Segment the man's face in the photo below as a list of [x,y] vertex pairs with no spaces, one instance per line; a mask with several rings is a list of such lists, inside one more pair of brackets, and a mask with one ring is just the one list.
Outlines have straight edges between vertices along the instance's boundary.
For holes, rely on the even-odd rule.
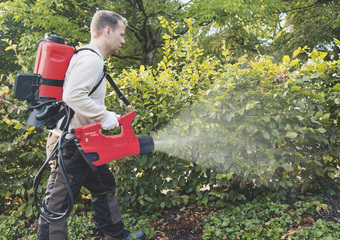
[[110,54],[117,54],[122,45],[125,44],[125,38],[124,40],[125,32],[125,25],[123,24],[124,23],[120,21],[119,20],[118,25],[115,31],[112,31],[112,28],[110,32],[110,37],[109,44]]

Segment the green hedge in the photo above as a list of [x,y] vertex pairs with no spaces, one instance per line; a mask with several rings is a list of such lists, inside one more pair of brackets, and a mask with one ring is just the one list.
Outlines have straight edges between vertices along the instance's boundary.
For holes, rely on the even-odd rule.
[[14,214],[17,216],[22,215],[29,217],[33,216],[35,210],[33,206],[33,191],[32,187],[34,178],[45,159],[45,141],[46,133],[43,129],[39,129],[25,124],[28,114],[26,108],[22,102],[13,99],[12,93],[8,87],[2,86],[0,90],[1,119],[0,122],[0,174],[1,187],[0,200],[1,211]]
[[[137,133],[147,134],[151,133],[157,141],[156,148],[162,151],[144,156],[113,163],[119,170],[119,193],[126,207],[136,209],[159,206],[166,207],[186,203],[191,200],[203,205],[212,200],[223,206],[227,200],[234,201],[243,200],[259,191],[327,191],[331,193],[339,189],[336,181],[339,177],[339,95],[339,61],[324,61],[325,53],[298,48],[291,57],[285,56],[281,63],[273,63],[269,56],[261,56],[251,61],[244,58],[233,64],[228,62],[230,58],[226,49],[221,54],[226,61],[221,62],[200,55],[200,50],[196,48],[193,34],[177,40],[172,39],[171,34],[165,36],[167,41],[164,47],[164,58],[157,69],[126,70],[118,81],[140,115],[134,123]],[[307,54],[309,58],[306,62],[302,62],[296,57],[300,54]],[[166,146],[158,147],[158,142],[166,143]],[[201,191],[205,187],[210,187],[210,191]]]

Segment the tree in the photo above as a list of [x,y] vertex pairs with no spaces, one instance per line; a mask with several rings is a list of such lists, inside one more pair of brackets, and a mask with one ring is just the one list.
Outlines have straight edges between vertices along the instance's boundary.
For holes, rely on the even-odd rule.
[[[104,1],[96,1],[92,0],[88,1],[61,0],[62,1],[47,0],[35,1],[25,0],[23,1],[16,0],[4,2],[0,6],[4,11],[3,16],[6,16],[6,19],[2,18],[0,20],[2,27],[7,28],[7,32],[16,38],[10,38],[14,43],[18,44],[18,49],[23,56],[25,64],[32,71],[35,59],[31,56],[35,56],[39,40],[43,38],[45,33],[56,34],[70,40],[69,44],[75,46],[80,42],[87,42],[90,38],[88,27],[90,23],[91,17],[97,8],[104,8],[107,3]],[[4,20],[11,18],[18,27],[20,31],[16,32],[16,29],[11,29],[8,21]]]
[[[0,17],[2,24],[0,24],[0,63],[1,61],[0,69],[0,73],[6,75],[6,74],[15,72],[19,70],[20,66],[16,64],[17,58],[15,52],[10,50],[10,46],[12,42],[18,42],[18,37],[22,33],[23,29],[19,23],[13,21],[11,16],[4,11],[0,12]],[[1,3],[5,1],[0,1]]]
[[[4,10],[0,19],[1,27],[0,31],[5,32],[14,43],[18,44],[18,49],[25,58],[29,71],[33,69],[34,61],[33,57],[37,49],[37,42],[42,39],[45,33],[55,34],[63,37],[69,40],[69,45],[76,46],[80,43],[88,43],[90,39],[89,29],[91,18],[98,9],[104,9],[116,11],[128,19],[129,25],[127,32],[127,40],[128,44],[120,51],[119,58],[123,61],[115,61],[114,68],[119,69],[127,68],[125,66],[152,65],[158,49],[161,45],[161,26],[158,19],[159,16],[163,16],[168,19],[179,20],[181,15],[179,10],[183,4],[178,0],[159,0],[155,1],[147,0],[137,0],[103,1],[91,0],[87,1],[63,0],[42,0],[38,1],[26,0],[12,0],[14,1],[1,2],[0,7]],[[18,28],[12,29],[12,24],[16,24]]]
[[122,13],[127,19],[129,23],[127,34],[128,34],[128,46],[122,49],[122,53],[115,57],[122,59],[128,59],[138,61],[139,65],[153,66],[157,51],[163,43],[161,36],[162,28],[160,21],[157,18],[161,16],[168,20],[180,22],[183,15],[181,11],[183,4],[178,0],[136,0],[126,1],[117,1],[113,8],[114,11]]
[[225,45],[232,53],[237,58],[245,54],[250,55],[256,55],[258,51],[263,52],[267,49],[271,40],[277,31],[280,20],[280,14],[284,5],[284,0],[263,0],[259,1],[251,0],[249,1],[235,0],[228,1],[216,0],[211,1],[197,0],[190,7],[189,14],[195,18],[195,23],[202,27],[203,31],[201,35],[202,41],[202,46],[212,46],[212,48],[203,48],[209,52],[213,52],[222,51],[222,45]]
[[339,48],[334,43],[334,38],[340,39],[340,21],[338,16],[340,12],[340,5],[338,0],[325,0],[303,1],[288,1],[286,9],[283,13],[285,14],[285,19],[283,27],[274,40],[273,49],[276,55],[280,55],[292,53],[298,47],[308,46],[310,48],[314,48],[320,51],[329,53],[326,59],[339,59]]
[[204,47],[205,51],[209,53],[213,53],[221,50],[224,44],[231,52],[237,58],[245,54],[250,55],[255,55],[259,52],[265,54],[273,56],[277,61],[281,60],[284,55],[291,54],[299,47],[306,46],[330,53],[328,58],[338,59],[339,50],[333,42],[334,38],[339,39],[340,31],[339,32],[340,21],[338,17],[340,6],[338,0],[296,0],[292,1],[280,0],[250,0],[248,1],[236,0],[225,1],[219,0],[206,1],[202,0],[195,0],[190,6],[189,14],[196,19],[196,24],[202,27],[201,41],[203,46],[211,46],[210,48]]

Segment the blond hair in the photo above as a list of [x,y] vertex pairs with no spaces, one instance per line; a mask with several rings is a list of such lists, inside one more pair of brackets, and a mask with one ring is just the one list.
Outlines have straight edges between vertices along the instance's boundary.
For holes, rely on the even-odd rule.
[[117,13],[110,11],[105,10],[101,10],[97,12],[96,12],[93,17],[92,19],[90,28],[91,32],[91,37],[98,37],[106,27],[110,27],[113,31],[115,31],[118,25],[119,21],[120,21],[126,26],[128,25],[127,20],[123,17]]

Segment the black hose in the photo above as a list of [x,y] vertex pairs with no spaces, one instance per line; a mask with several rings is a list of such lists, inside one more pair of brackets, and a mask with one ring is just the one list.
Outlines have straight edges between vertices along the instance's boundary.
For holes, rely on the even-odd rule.
[[64,102],[60,101],[52,100],[47,100],[49,101],[44,101],[38,104],[33,105],[28,108],[33,109],[38,109],[42,107],[43,106],[50,104],[56,104],[56,105]]
[[[72,190],[69,182],[67,176],[66,169],[62,153],[63,149],[69,142],[74,141],[75,137],[69,139],[64,142],[67,134],[71,132],[71,131],[64,130],[52,150],[48,158],[42,166],[38,172],[34,180],[33,187],[34,199],[35,205],[39,213],[43,217],[48,221],[52,221],[59,220],[69,215],[73,208],[74,202],[74,198]],[[49,162],[58,152],[58,163],[61,174],[63,176],[65,183],[67,189],[69,202],[67,208],[64,212],[57,212],[53,211],[46,206],[39,198],[37,193],[38,191],[38,187],[41,181],[44,172]],[[70,118],[70,109],[66,113],[67,122],[66,126],[70,125],[69,124]],[[53,216],[49,216],[47,213],[51,214]],[[68,108],[66,105],[64,107]],[[45,212],[42,210],[44,208]]]

